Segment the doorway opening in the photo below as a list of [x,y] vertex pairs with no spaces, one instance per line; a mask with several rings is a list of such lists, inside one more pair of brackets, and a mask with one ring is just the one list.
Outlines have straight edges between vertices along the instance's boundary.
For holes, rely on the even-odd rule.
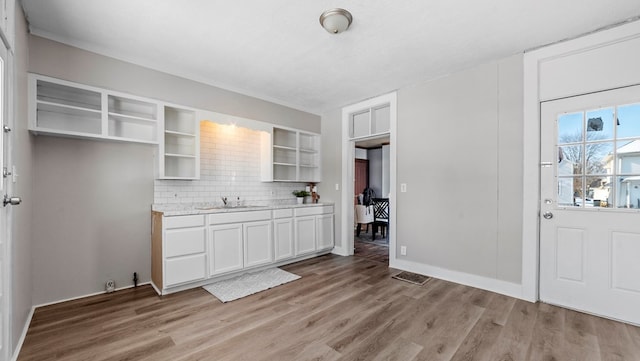
[[388,264],[389,260],[389,219],[390,167],[390,136],[385,136],[372,138],[355,142],[354,177],[354,222],[355,226],[354,233],[354,256],[361,257]]
[[[385,252],[390,267],[394,267],[395,255],[396,181],[396,149],[395,142],[397,122],[397,94],[393,92],[363,101],[342,109],[342,190],[341,245],[333,251],[344,256],[354,255],[355,245],[354,239],[357,232],[356,223],[356,207],[359,201],[358,195],[364,190],[356,190],[355,178],[356,164],[356,149],[367,148],[379,148],[388,154],[385,173],[380,170],[380,184],[385,183],[384,189],[380,188],[373,197],[373,205],[382,205],[386,213],[385,219],[375,219],[369,223],[369,229],[366,233],[370,235],[372,231],[376,232],[376,239],[381,238],[383,229],[388,252]],[[371,181],[366,189],[371,188]],[[371,163],[368,164],[371,172]]]

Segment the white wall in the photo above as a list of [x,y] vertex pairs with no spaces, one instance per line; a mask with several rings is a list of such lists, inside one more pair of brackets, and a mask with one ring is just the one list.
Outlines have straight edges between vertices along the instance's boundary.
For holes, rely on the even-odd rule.
[[[33,304],[41,304],[104,291],[104,280],[114,278],[118,287],[132,285],[132,272],[138,271],[140,282],[150,281],[150,208],[153,201],[154,167],[153,146],[122,143],[114,143],[40,136],[35,139],[33,185],[35,193],[33,224]],[[206,110],[317,132],[320,128],[320,120],[318,116],[145,68],[34,36],[29,36],[29,71],[40,74]]]

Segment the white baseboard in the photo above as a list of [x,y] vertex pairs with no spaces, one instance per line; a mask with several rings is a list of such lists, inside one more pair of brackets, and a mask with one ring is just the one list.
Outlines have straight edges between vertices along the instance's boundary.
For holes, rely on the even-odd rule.
[[505,281],[446,269],[405,260],[390,260],[390,267],[397,269],[416,273],[448,281],[497,293],[524,300],[532,302],[523,296],[523,285]]
[[26,337],[29,327],[35,311],[36,306],[32,306],[31,310],[27,318],[23,327],[23,330],[17,344],[12,356],[10,357],[11,361],[16,361],[18,357]]
[[347,249],[344,247],[336,247],[338,246],[334,247],[331,253],[336,254],[342,256],[348,256]]
[[[52,305],[61,303],[80,299],[84,298],[103,294],[108,293],[105,291],[100,291],[102,292],[97,292],[80,296],[78,296],[66,299],[44,303],[43,304],[35,305],[34,308],[37,308]],[[119,287],[121,288],[116,288],[114,292],[117,291],[133,288],[136,286],[132,285],[127,285],[129,286]],[[150,284],[152,282],[150,282],[139,283],[137,287]]]

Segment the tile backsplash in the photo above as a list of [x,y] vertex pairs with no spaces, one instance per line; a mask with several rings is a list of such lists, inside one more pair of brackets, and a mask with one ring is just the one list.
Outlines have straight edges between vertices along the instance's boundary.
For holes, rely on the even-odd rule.
[[154,203],[159,204],[192,203],[207,203],[222,204],[221,197],[226,197],[234,201],[239,197],[242,204],[256,204],[274,202],[295,202],[295,198],[292,194],[293,190],[304,189],[306,184],[300,183],[261,182],[261,163],[260,152],[261,132],[251,129],[202,121],[200,127],[200,155],[201,175],[199,180],[186,181],[182,180],[154,180]]

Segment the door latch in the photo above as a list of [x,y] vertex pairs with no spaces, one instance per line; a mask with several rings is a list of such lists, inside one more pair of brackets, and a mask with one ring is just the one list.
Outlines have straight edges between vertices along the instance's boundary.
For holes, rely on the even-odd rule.
[[17,205],[21,204],[22,201],[20,197],[9,197],[9,196],[5,194],[4,197],[3,202],[3,206],[5,207],[8,205]]

